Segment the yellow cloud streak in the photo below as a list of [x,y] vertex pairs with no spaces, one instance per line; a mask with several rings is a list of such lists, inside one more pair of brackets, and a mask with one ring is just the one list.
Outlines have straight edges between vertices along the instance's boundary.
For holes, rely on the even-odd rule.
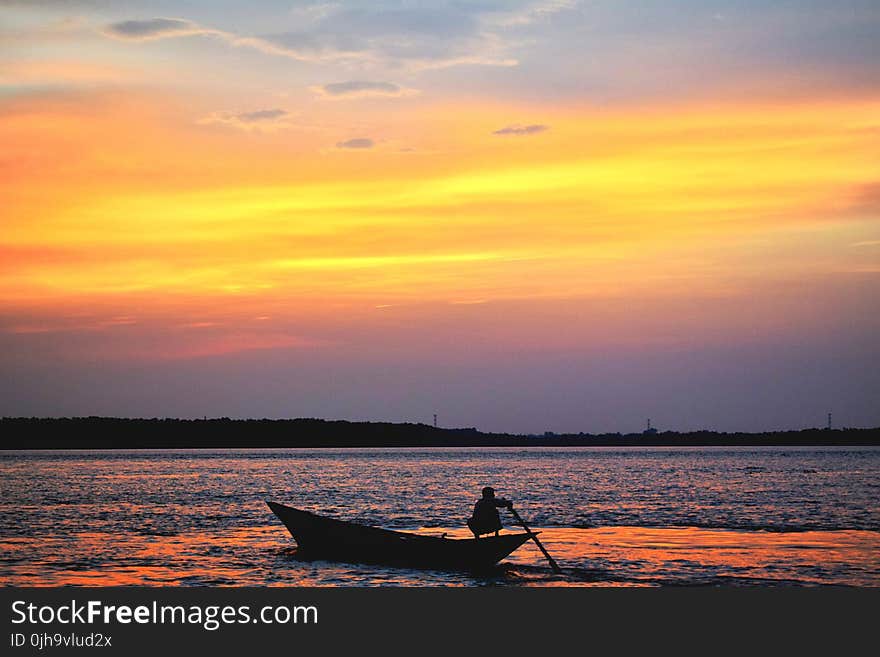
[[[83,186],[58,185],[35,170],[13,175],[19,200],[5,222],[2,245],[56,251],[53,257],[18,257],[0,268],[0,287],[6,299],[29,300],[153,291],[157,294],[374,297],[457,299],[462,295],[482,298],[584,294],[642,285],[665,272],[665,280],[687,271],[687,256],[722,237],[732,240],[821,219],[843,207],[853,189],[880,179],[873,122],[877,103],[846,103],[820,107],[728,108],[721,112],[702,109],[617,115],[582,112],[561,113],[548,119],[552,129],[537,136],[505,138],[491,135],[498,111],[459,109],[447,149],[421,155],[390,152],[316,155],[308,180],[291,184],[242,184],[244,167],[213,162],[218,146],[205,137],[158,132],[158,143],[134,143],[134,152],[116,153],[90,144],[79,162],[75,126],[89,123],[87,117],[50,122],[59,153],[78,165]],[[146,184],[133,173],[107,183],[98,176],[89,180],[87,170],[125,170],[137,159],[160,160],[167,168]],[[303,159],[277,160],[276,145],[263,145],[270,157],[295,180]],[[181,187],[180,176],[202,166],[210,172],[191,191]],[[127,118],[149,128],[151,118],[134,115]],[[411,126],[402,126],[409,140],[419,133]],[[239,136],[231,147],[245,148]]]

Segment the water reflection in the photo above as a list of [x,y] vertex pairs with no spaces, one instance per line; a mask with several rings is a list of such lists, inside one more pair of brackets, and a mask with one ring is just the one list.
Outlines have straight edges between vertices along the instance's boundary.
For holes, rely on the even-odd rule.
[[[554,575],[536,547],[528,542],[491,573],[477,577],[464,573],[402,569],[301,559],[292,540],[283,528],[270,525],[224,531],[170,536],[115,535],[83,532],[65,538],[53,537],[37,542],[23,538],[1,540],[5,583],[26,586],[89,585],[347,586],[354,585],[456,585],[601,586],[805,584],[880,586],[880,533],[861,530],[789,533],[753,532],[680,528],[608,527],[591,529],[541,528],[541,541],[562,566],[563,575]],[[422,528],[419,533],[467,538],[466,528]]]
[[[575,449],[509,450],[244,450],[205,452],[58,453],[0,454],[0,583],[19,585],[413,585],[557,585],[758,584],[774,583],[880,585],[880,514],[877,483],[880,472],[880,449]],[[555,578],[535,546],[526,544],[489,577],[301,561],[291,538],[262,502],[267,497],[329,515],[392,528],[467,537],[464,523],[483,484],[494,484],[542,534],[542,540],[566,572]]]

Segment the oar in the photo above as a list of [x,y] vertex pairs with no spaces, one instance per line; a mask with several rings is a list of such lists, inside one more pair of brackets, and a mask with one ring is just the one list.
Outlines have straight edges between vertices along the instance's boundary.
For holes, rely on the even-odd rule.
[[561,569],[544,547],[540,541],[513,507],[509,505],[508,509],[521,526],[530,534],[532,539],[541,551],[548,561],[554,573],[561,574]]

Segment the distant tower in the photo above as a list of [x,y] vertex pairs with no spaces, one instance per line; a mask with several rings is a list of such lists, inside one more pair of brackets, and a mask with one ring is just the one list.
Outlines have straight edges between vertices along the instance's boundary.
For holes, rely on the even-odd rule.
[[832,427],[832,414],[833,413],[829,412],[827,418],[827,428],[829,431]]
[[433,414],[433,424],[434,428],[437,428],[437,413]]
[[649,417],[647,420],[646,432],[650,432],[651,428],[651,421]]

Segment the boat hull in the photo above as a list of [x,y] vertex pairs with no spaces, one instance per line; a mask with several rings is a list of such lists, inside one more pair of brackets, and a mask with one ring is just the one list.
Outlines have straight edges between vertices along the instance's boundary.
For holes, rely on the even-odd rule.
[[455,539],[427,536],[372,527],[325,517],[269,501],[268,506],[287,528],[305,557],[364,563],[396,565],[409,567],[476,571],[488,569],[506,557],[532,537],[530,533],[505,534],[477,539]]

